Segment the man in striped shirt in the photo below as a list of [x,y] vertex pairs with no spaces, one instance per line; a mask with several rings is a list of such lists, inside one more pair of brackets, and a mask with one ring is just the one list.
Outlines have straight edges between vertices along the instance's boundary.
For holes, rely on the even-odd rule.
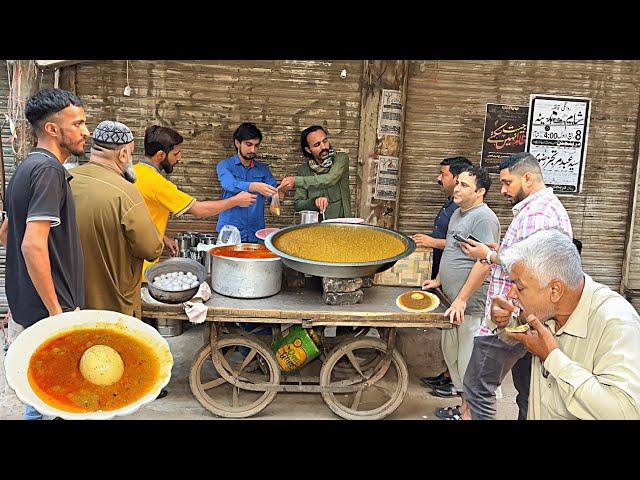
[[[518,392],[516,402],[519,408],[518,420],[526,420],[531,371],[531,356],[521,343],[513,345],[505,343],[495,334],[496,326],[490,320],[491,299],[498,295],[506,295],[511,286],[508,272],[500,262],[499,254],[489,246],[471,241],[471,245],[461,245],[466,254],[484,262],[493,264],[485,309],[485,322],[474,342],[473,352],[464,379],[464,395],[469,405],[472,419],[495,419],[495,392],[511,369],[514,385]],[[502,241],[499,251],[503,251],[538,231],[556,228],[572,236],[571,224],[566,210],[551,188],[546,187],[538,160],[528,152],[511,155],[500,163],[500,173],[501,193],[514,205],[512,209],[514,217]]]

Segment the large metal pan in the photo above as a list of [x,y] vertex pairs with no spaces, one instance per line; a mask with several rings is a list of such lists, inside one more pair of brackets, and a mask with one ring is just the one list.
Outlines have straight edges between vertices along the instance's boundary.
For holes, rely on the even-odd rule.
[[369,262],[342,263],[322,262],[292,256],[280,250],[274,245],[274,241],[285,233],[293,230],[314,227],[324,227],[331,228],[335,226],[330,223],[322,223],[318,224],[305,224],[292,226],[284,228],[267,236],[264,244],[272,251],[281,257],[284,264],[295,270],[308,274],[322,277],[339,278],[352,278],[368,276],[381,272],[390,268],[399,260],[411,254],[416,248],[415,242],[407,236],[399,232],[387,228],[365,224],[341,224],[342,227],[375,230],[381,230],[402,240],[406,246],[405,250],[399,255],[385,259]]

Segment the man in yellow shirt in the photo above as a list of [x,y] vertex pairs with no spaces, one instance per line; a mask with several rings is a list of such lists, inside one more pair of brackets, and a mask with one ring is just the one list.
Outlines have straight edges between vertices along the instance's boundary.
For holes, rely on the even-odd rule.
[[527,419],[640,419],[640,318],[631,304],[619,294],[608,287],[596,282],[583,272],[579,254],[570,237],[558,229],[538,231],[500,254],[500,260],[508,269],[512,285],[507,298],[501,295],[492,298],[491,319],[500,328],[506,328],[512,312],[517,314],[517,309],[509,300],[514,300],[521,308],[518,318],[530,328],[524,333],[506,333],[512,339],[523,343],[526,349],[532,353],[531,383]]
[[[172,129],[155,125],[146,128],[144,140],[145,156],[133,167],[137,178],[135,184],[140,191],[149,209],[153,221],[158,230],[163,237],[164,243],[170,250],[173,256],[178,255],[178,247],[176,242],[165,235],[170,212],[177,216],[188,213],[197,217],[211,217],[236,206],[247,207],[255,203],[256,195],[243,191],[228,199],[220,200],[199,201],[178,189],[176,185],[161,175],[161,169],[167,174],[171,173],[174,167],[181,159],[181,146],[184,139],[179,133]],[[153,263],[145,262],[143,271]]]

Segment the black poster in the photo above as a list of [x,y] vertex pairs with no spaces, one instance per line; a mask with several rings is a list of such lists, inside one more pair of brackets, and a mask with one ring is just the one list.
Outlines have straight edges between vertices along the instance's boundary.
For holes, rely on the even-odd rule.
[[528,106],[520,106],[496,104],[487,104],[486,111],[481,160],[481,166],[488,168],[490,173],[499,173],[499,164],[501,160],[513,154],[525,151],[528,116]]

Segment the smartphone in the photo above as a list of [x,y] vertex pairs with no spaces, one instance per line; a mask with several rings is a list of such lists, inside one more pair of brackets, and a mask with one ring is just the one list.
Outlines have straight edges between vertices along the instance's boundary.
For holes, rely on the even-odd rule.
[[469,243],[466,239],[461,236],[457,234],[453,234],[453,238],[459,242],[461,242],[469,244]]
[[479,243],[484,244],[485,243],[472,236],[473,235],[469,235],[467,239],[466,239],[461,236],[457,234],[453,234],[453,238],[458,241],[461,242],[463,242],[469,244],[468,239],[469,241],[469,239]]

